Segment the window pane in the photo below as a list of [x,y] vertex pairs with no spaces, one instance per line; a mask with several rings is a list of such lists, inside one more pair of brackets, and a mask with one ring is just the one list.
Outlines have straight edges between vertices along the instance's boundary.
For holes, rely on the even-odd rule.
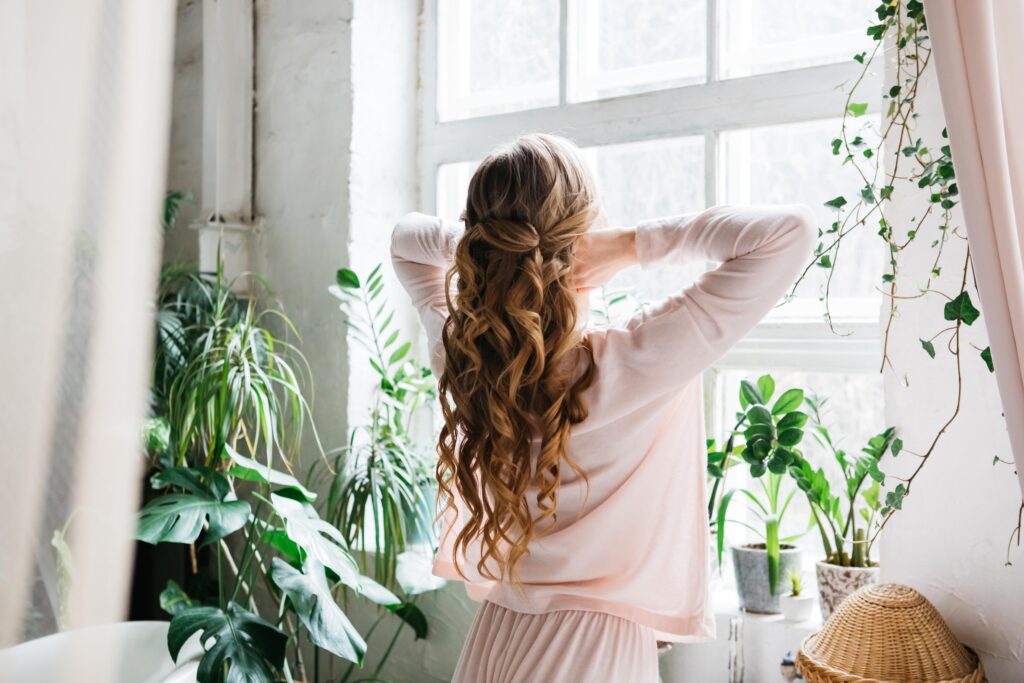
[[475,161],[444,164],[439,167],[437,175],[437,216],[457,223],[466,205],[469,182],[479,163]]
[[[585,152],[600,188],[603,208],[611,225],[634,225],[641,220],[700,210],[705,206],[704,139],[701,135],[588,148]],[[676,291],[695,279],[705,268],[704,264],[696,263],[690,266],[642,271],[637,267],[627,269],[616,276],[608,285],[609,290],[629,289],[640,302],[654,300]]]
[[[743,204],[758,203],[804,203],[814,210],[820,228],[828,228],[835,220],[835,211],[823,203],[837,196],[856,197],[864,183],[852,164],[842,164],[842,158],[832,154],[830,143],[840,132],[842,121],[831,119],[725,132],[720,135],[720,198],[725,203]],[[843,247],[837,259],[830,290],[834,316],[839,318],[867,310],[877,312],[881,296],[877,288],[885,262],[884,244],[871,230],[862,228],[843,241]],[[820,315],[819,293],[825,282],[826,270],[814,267],[797,291],[797,295],[814,315]],[[863,117],[860,135],[872,145],[877,141],[877,117]],[[853,138],[857,131],[850,131],[849,138]]]
[[720,72],[723,79],[848,60],[857,52],[871,49],[874,42],[865,32],[869,22],[873,23],[873,9],[879,3],[862,0],[791,0],[785,4],[766,0],[719,0],[720,54]]
[[560,0],[441,0],[438,10],[438,114],[440,120],[477,116],[557,104],[558,100]]
[[574,60],[573,99],[588,100],[700,82],[705,79],[706,45],[706,0],[636,0],[629,2],[618,0],[594,0],[575,3],[577,10],[573,24],[575,40]]
[[[870,437],[884,431],[882,375],[875,373],[844,373],[783,371],[771,373],[776,382],[775,398],[790,388],[800,388],[826,399],[822,412],[822,419],[837,447],[851,454],[858,454]],[[769,370],[759,369],[716,370],[713,377],[713,412],[710,416],[708,438],[715,438],[720,446],[736,423],[735,415],[739,409],[738,391],[741,379],[754,380]],[[819,444],[809,431],[798,447],[813,466],[824,468],[832,484],[833,492],[841,492],[841,473],[834,457]],[[798,534],[807,528],[810,511],[804,496],[798,491],[782,522],[781,534],[785,536]],[[824,555],[819,534],[813,530],[795,542],[808,550],[803,559],[808,580],[813,576],[813,563]],[[749,486],[755,492],[761,489],[750,477],[746,467],[731,469],[728,478],[728,488]],[[727,540],[731,545],[761,540],[752,532],[735,523],[727,530]],[[757,520],[734,502],[729,509],[730,517],[757,526]],[[787,479],[783,486],[786,493],[795,486]]]

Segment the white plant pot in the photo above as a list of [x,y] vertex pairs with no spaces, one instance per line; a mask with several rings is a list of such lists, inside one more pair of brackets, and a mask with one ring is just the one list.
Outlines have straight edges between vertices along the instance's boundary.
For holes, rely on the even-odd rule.
[[863,568],[843,567],[820,561],[816,563],[816,574],[823,621],[827,621],[831,614],[842,602],[845,598],[857,590],[865,586],[877,583],[880,569],[877,565]]
[[780,599],[782,612],[786,620],[794,622],[802,622],[811,619],[813,614],[814,598],[812,595],[802,595],[798,596],[788,595],[783,595]]

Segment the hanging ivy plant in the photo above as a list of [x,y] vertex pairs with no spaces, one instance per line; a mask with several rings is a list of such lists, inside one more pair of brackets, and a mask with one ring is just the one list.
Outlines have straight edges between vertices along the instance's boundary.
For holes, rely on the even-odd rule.
[[[973,277],[969,245],[962,257],[945,248],[953,240],[967,240],[959,226],[953,226],[953,211],[959,200],[956,174],[946,129],[938,140],[927,140],[917,132],[916,96],[932,55],[923,4],[918,0],[891,0],[878,5],[867,33],[875,42],[873,49],[852,56],[862,68],[847,92],[840,131],[830,143],[832,154],[840,158],[840,163],[853,168],[863,185],[855,196],[836,196],[823,203],[835,211],[835,220],[819,232],[819,244],[793,289],[818,268],[826,271],[822,295],[826,321],[834,332],[830,304],[832,278],[843,264],[843,247],[855,233],[873,232],[884,242],[888,255],[887,267],[878,284],[887,301],[880,370],[895,370],[890,354],[890,343],[900,301],[919,298],[938,299],[935,318],[939,330],[929,338],[920,338],[922,352],[935,359],[938,343],[955,358],[956,386],[955,407],[924,450],[912,452],[897,440],[892,449],[894,457],[902,451],[918,457],[919,461],[909,476],[886,494],[880,520],[870,544],[895,510],[900,509],[917,476],[960,411],[963,383],[962,327],[973,325],[982,315],[968,291],[968,279]],[[867,95],[861,91],[869,71],[885,67],[882,60],[889,54],[895,61],[895,78],[884,94],[880,130],[874,131],[871,123],[858,121],[868,113]],[[903,255],[912,244],[926,241],[934,254],[928,276],[911,291],[906,291],[906,278],[900,278]],[[915,202],[921,208],[908,224],[887,217],[893,201],[898,196],[904,206]],[[960,273],[958,290],[942,291],[933,285],[943,272],[955,269]],[[978,361],[993,371],[990,348],[978,350]]]

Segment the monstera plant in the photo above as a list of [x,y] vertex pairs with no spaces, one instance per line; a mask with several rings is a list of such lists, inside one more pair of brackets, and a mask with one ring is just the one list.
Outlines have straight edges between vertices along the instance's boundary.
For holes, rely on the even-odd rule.
[[[172,581],[161,595],[161,606],[172,616],[167,640],[170,653],[177,660],[186,642],[199,633],[199,682],[234,681],[319,680],[319,661],[323,652],[361,666],[368,644],[341,607],[347,595],[375,602],[421,637],[426,636],[426,621],[413,596],[438,586],[406,574],[392,591],[361,573],[341,531],[320,516],[317,494],[298,480],[293,471],[305,427],[312,426],[304,388],[309,383],[308,368],[297,346],[273,331],[280,328],[298,337],[284,313],[267,303],[266,288],[248,300],[236,296],[221,272],[203,273],[182,265],[165,268],[157,304],[157,347],[154,366],[152,412],[145,440],[155,495],[140,511],[137,538],[149,544],[182,544],[188,548],[193,575],[212,574],[208,589],[191,594]],[[309,668],[303,660],[306,642],[313,644],[314,666]],[[315,429],[310,430],[314,444],[319,445]]]

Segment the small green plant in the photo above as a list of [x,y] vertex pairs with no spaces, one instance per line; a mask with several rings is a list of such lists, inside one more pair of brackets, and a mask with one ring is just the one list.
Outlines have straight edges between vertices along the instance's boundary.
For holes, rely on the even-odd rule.
[[[709,442],[707,473],[713,482],[709,505],[709,518],[716,535],[718,561],[721,566],[726,534],[726,522],[740,524],[763,538],[767,555],[770,590],[774,596],[779,576],[781,546],[797,539],[800,535],[780,538],[781,523],[797,490],[793,487],[786,494],[783,490],[787,468],[803,459],[797,446],[802,440],[808,415],[799,410],[804,400],[804,390],[796,388],[788,389],[772,402],[776,386],[771,375],[763,375],[754,384],[744,379],[740,385],[739,398],[741,410],[722,450],[715,450],[715,442]],[[731,500],[738,493],[745,497],[747,507],[760,523],[757,527],[727,517]],[[733,467],[748,465],[750,475],[756,483],[756,488],[737,488],[725,490],[728,473]]]
[[332,453],[335,474],[332,479],[326,508],[328,520],[337,525],[350,547],[357,548],[364,571],[371,572],[369,565],[372,551],[372,576],[383,585],[391,585],[395,577],[397,557],[407,549],[413,537],[431,538],[433,517],[432,500],[427,492],[435,483],[432,467],[411,433],[413,419],[419,409],[436,397],[436,386],[431,370],[410,357],[411,342],[401,340],[392,309],[384,296],[383,274],[379,263],[363,280],[352,270],[343,267],[337,272],[335,284],[328,289],[340,303],[351,338],[363,347],[378,381],[371,400],[368,422],[351,430],[348,446]]
[[859,454],[850,454],[838,447],[823,420],[823,410],[827,399],[808,396],[805,401],[812,414],[812,433],[825,451],[831,455],[838,467],[842,480],[837,493],[833,493],[829,478],[823,468],[814,468],[806,459],[790,466],[790,474],[809,502],[813,521],[820,533],[827,562],[838,566],[861,567],[872,566],[869,535],[879,518],[887,518],[901,504],[901,499],[890,493],[885,506],[880,500],[881,487],[886,477],[879,467],[880,460],[888,450],[897,455],[903,446],[891,427],[870,438]]
[[802,594],[804,586],[802,576],[800,572],[791,569],[787,574],[787,579],[790,586],[790,595],[793,597],[798,597]]

